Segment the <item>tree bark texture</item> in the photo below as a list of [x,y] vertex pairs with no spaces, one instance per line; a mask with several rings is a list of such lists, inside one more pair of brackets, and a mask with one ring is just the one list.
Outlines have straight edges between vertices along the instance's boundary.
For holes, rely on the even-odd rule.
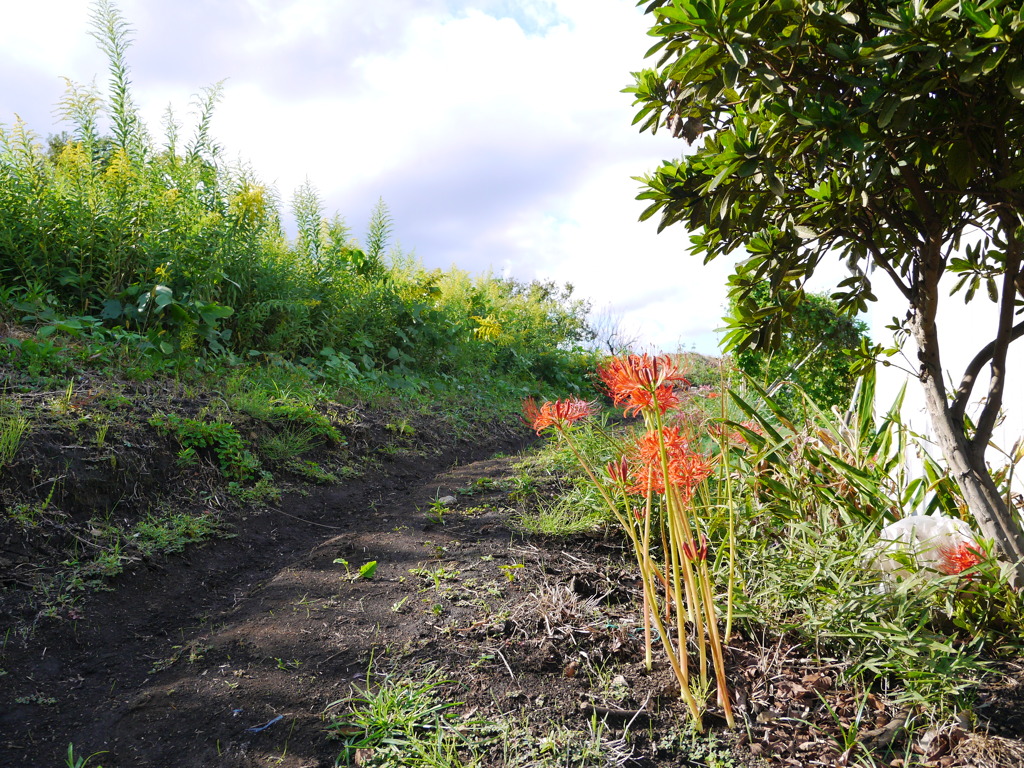
[[939,295],[939,282],[943,269],[936,244],[924,246],[922,256],[918,262],[910,320],[910,329],[918,347],[919,375],[925,396],[926,407],[943,457],[984,537],[993,540],[1004,557],[1014,565],[1013,582],[1016,586],[1024,585],[1024,532],[998,490],[988,470],[985,460],[986,435],[983,442],[968,439],[962,410],[951,408],[943,379],[939,341],[936,325],[936,313]]

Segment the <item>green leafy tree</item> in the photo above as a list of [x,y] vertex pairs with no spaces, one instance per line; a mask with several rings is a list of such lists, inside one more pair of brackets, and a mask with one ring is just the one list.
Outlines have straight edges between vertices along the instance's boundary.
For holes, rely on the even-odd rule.
[[[850,350],[858,349],[866,339],[867,324],[839,312],[836,302],[822,294],[808,293],[792,309],[789,320],[781,330],[781,342],[776,350],[764,350],[748,347],[737,352],[734,357],[738,368],[773,391],[777,400],[785,404],[799,405],[784,386],[785,382],[794,381],[821,409],[849,406],[857,378]],[[752,291],[751,296],[762,310],[776,307],[785,301],[785,296],[771,297],[769,288],[762,283]],[[732,307],[734,313],[742,311],[734,300]]]
[[[824,259],[843,259],[852,273],[834,296],[840,309],[853,315],[875,299],[871,282],[880,276],[892,282],[906,301],[906,314],[892,325],[917,343],[918,375],[942,453],[984,535],[994,540],[1024,578],[1024,534],[986,469],[985,452],[1003,401],[1007,351],[1022,334],[1024,174],[1024,16],[1016,0],[897,0],[656,0],[647,2],[657,66],[635,74],[636,120],[644,131],[664,128],[696,145],[691,155],[664,165],[646,179],[644,219],[660,213],[662,227],[678,222],[694,233],[693,250],[709,260],[744,248],[747,254],[730,280],[732,298],[739,310],[729,339],[735,348],[779,346],[782,318],[799,305],[805,280]],[[999,307],[994,328],[978,328],[979,348],[952,392],[947,392],[936,313],[950,283],[970,301],[978,288]],[[981,371],[990,373],[984,406],[973,425],[964,413]],[[778,302],[765,311],[754,298],[754,288],[764,282]]]

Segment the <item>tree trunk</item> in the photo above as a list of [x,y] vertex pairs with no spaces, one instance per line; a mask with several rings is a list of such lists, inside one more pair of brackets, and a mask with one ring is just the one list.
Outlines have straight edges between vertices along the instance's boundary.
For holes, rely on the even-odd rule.
[[975,444],[968,439],[962,414],[951,409],[943,379],[935,317],[938,297],[938,282],[942,269],[939,260],[924,258],[916,283],[910,318],[910,329],[918,346],[919,376],[924,390],[926,407],[936,437],[949,471],[959,485],[964,498],[984,537],[993,540],[1000,552],[1015,567],[1010,581],[1016,586],[1024,585],[1024,532],[999,492],[988,470],[985,460],[986,441]]

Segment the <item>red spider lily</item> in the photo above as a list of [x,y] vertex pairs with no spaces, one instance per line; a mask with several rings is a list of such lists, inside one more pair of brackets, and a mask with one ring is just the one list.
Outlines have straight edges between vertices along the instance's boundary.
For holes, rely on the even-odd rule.
[[683,543],[682,550],[685,557],[692,561],[706,561],[708,553],[708,542],[706,537],[702,533],[701,538],[701,542],[699,546],[694,543]]
[[630,396],[628,400],[629,404],[624,408],[624,415],[629,416],[647,410],[652,411],[656,409],[663,414],[679,405],[680,397],[673,386],[667,384],[659,387],[652,392],[645,389],[637,389]]
[[606,468],[609,475],[613,482],[618,483],[625,483],[628,478],[628,462],[626,457],[621,457],[619,460],[608,463]]
[[664,442],[668,460],[668,483],[680,490],[685,501],[689,499],[695,486],[712,474],[711,460],[706,456],[690,450],[689,442],[676,426],[661,429],[661,440],[657,431],[649,431],[638,439],[632,451],[634,484],[628,488],[629,492],[645,494],[649,488],[656,493],[665,493],[665,487],[661,458],[661,442]]
[[936,568],[943,573],[949,575],[954,575],[962,573],[972,567],[977,565],[983,561],[984,557],[977,545],[969,542],[962,542],[958,544],[940,544],[936,549],[939,558]]
[[575,422],[593,415],[597,409],[596,404],[575,397],[571,397],[563,400],[549,401],[538,407],[535,400],[531,397],[523,401],[523,411],[527,421],[538,434],[550,427],[560,431]]
[[679,399],[672,385],[677,382],[689,386],[690,382],[682,374],[673,358],[668,354],[653,356],[648,354],[634,355],[613,358],[599,368],[598,373],[617,406],[627,404],[626,415],[656,408],[662,413],[678,404]]

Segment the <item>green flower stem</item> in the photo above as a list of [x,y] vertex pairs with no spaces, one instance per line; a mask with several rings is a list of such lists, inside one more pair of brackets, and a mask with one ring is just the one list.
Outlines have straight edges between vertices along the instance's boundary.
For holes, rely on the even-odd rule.
[[715,671],[719,703],[723,708],[727,723],[730,728],[735,727],[725,670],[723,649],[718,630],[717,618],[715,614],[709,574],[706,561],[702,561],[700,568],[703,574],[702,584],[705,591],[705,607],[711,643],[711,651]]
[[[698,731],[703,731],[701,709],[690,690],[688,666],[686,659],[686,636],[685,625],[679,620],[678,633],[678,654],[656,608],[656,594],[653,578],[654,568],[648,547],[641,548],[641,542],[637,538],[633,524],[625,519],[590,466],[564,429],[559,431],[567,445],[629,537],[634,548],[644,587],[644,604],[653,608],[650,612],[672,668],[680,684],[681,695],[686,703]],[[682,613],[678,610],[680,594],[678,579],[678,568],[672,570],[675,578],[674,592],[677,608],[677,619]],[[651,494],[647,493],[647,521],[650,517]],[[649,521],[645,525],[645,546],[649,541]],[[672,548],[674,557],[676,548]]]

